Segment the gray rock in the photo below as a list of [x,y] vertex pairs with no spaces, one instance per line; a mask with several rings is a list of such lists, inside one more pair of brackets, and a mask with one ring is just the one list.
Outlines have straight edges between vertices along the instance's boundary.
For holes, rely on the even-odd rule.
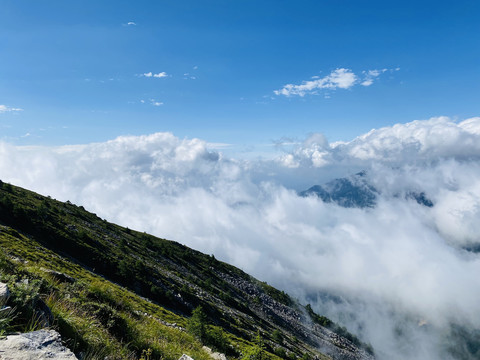
[[0,306],[6,303],[7,300],[10,294],[7,284],[3,283],[0,283]]
[[212,359],[217,360],[227,360],[225,354],[217,352],[212,351],[212,349],[206,346],[203,346],[202,349],[207,352]]
[[193,358],[185,354],[184,354],[178,359],[181,360],[194,360]]
[[10,335],[5,339],[0,341],[0,359],[5,360],[44,360],[48,359],[69,360],[78,359],[69,349],[62,345],[60,336],[55,330],[40,330],[33,332],[16,335]]
[[1,308],[0,309],[0,316],[5,316],[9,314],[11,311],[12,313],[12,308],[10,306],[6,306]]

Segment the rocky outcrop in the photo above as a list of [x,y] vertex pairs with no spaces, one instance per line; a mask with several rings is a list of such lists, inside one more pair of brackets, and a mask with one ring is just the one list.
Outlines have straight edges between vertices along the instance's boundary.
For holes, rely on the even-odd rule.
[[17,335],[10,335],[5,339],[0,341],[0,359],[5,360],[42,360],[46,359],[69,360],[77,359],[76,357],[69,349],[62,345],[60,336],[55,330],[41,330]]

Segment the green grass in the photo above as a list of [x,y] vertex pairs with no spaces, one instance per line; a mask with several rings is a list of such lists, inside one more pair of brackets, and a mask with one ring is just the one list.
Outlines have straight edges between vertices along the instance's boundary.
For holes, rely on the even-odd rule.
[[[35,330],[39,327],[34,325],[35,319],[33,315],[27,318],[26,310],[35,297],[42,298],[51,310],[54,316],[53,328],[57,329],[72,350],[78,353],[91,354],[86,357],[99,358],[106,356],[117,359],[131,359],[138,358],[144,349],[152,349],[152,359],[176,360],[184,353],[195,355],[195,359],[205,360],[209,357],[202,349],[202,344],[186,332],[163,325],[159,320],[181,324],[185,324],[185,318],[174,314],[163,308],[139,297],[126,289],[112,283],[60,257],[47,249],[42,248],[21,234],[11,235],[12,230],[4,228],[0,231],[0,246],[8,253],[0,255],[0,279],[7,282],[12,292],[10,301],[15,300],[23,311],[16,310],[17,315],[1,327],[3,333]],[[61,271],[76,278],[75,284],[62,283],[55,279],[46,269]],[[15,263],[12,259],[21,259]],[[21,281],[28,279],[28,284]]]

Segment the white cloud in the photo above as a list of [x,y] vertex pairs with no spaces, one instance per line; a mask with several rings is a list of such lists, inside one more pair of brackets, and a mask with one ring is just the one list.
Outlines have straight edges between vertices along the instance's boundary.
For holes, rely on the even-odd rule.
[[[160,106],[164,105],[164,103],[160,101],[156,100],[152,98],[151,98],[148,100],[151,105],[156,106]],[[142,104],[145,104],[147,101],[143,99],[142,99],[138,101]]]
[[357,80],[357,77],[350,69],[340,68],[333,71],[325,77],[313,80],[305,81],[300,85],[287,84],[282,89],[273,91],[277,95],[283,95],[287,96],[298,95],[302,97],[310,93],[314,93],[318,89],[329,89],[333,90],[338,88],[347,89],[352,87]]
[[131,21],[127,23],[127,26],[136,26],[137,24],[135,22]]
[[339,142],[331,145],[327,143],[323,136],[315,135],[308,139],[306,143],[296,149],[293,153],[297,161],[307,164],[314,165],[314,159],[321,153],[324,160],[321,165],[332,165],[339,162],[346,163],[355,163],[362,166],[369,166],[374,162],[393,165],[397,164],[433,161],[435,159],[446,159],[450,158],[459,160],[471,158],[480,160],[480,118],[471,118],[458,123],[452,122],[448,117],[438,117],[427,120],[411,122],[373,130],[348,142]]
[[16,112],[23,111],[23,109],[19,108],[10,107],[6,105],[1,105],[0,103],[0,113],[11,112]]
[[165,72],[161,72],[154,74],[156,73],[150,72],[149,72],[141,74],[145,77],[150,78],[161,78],[168,77],[168,74]]
[[183,79],[189,80],[187,79],[195,80],[196,78],[197,77],[193,76],[189,73],[185,73],[183,74],[184,78]]
[[[448,325],[451,321],[480,329],[480,255],[461,250],[463,246],[480,245],[480,117],[457,122],[443,117],[391,126],[372,131],[348,142],[330,144],[322,134],[315,134],[275,161],[229,159],[211,148],[223,148],[224,144],[209,144],[199,139],[180,139],[169,133],[122,137],[103,143],[57,147],[16,147],[0,141],[0,179],[64,200],[70,200],[91,210],[100,216],[133,228],[176,240],[239,266],[258,277],[286,290],[358,332],[376,348],[378,359],[442,359]],[[301,189],[365,169],[371,181],[380,192],[377,207],[365,210],[352,208],[348,209],[313,198],[301,198],[288,187]],[[411,191],[423,191],[436,205],[429,209],[401,195]],[[418,321],[425,321],[430,325],[419,328]]]
[[341,89],[349,89],[359,84],[363,86],[370,86],[380,75],[389,69],[373,70],[363,71],[363,80],[350,69],[342,68],[338,68],[326,76],[321,78],[318,76],[312,76],[313,80],[303,81],[301,85],[287,84],[282,88],[273,92],[277,95],[283,95],[288,97],[296,95],[303,97],[308,94],[315,94],[322,89],[332,90]]
[[362,86],[368,86],[372,85],[375,79],[383,73],[387,71],[387,69],[384,69],[380,70],[370,70],[361,72],[364,74],[364,79],[361,83]]

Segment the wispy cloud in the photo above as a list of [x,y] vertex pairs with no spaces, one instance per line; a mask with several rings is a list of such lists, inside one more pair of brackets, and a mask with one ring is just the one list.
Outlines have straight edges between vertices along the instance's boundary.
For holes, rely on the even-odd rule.
[[154,73],[150,71],[151,72],[143,73],[142,76],[149,78],[161,78],[168,77],[168,74],[165,72]]
[[130,21],[126,23],[121,24],[123,25],[121,26],[134,26],[138,25],[133,21]]
[[10,107],[6,105],[0,105],[0,113],[11,112],[16,112],[23,111],[23,109],[19,108]]
[[[152,98],[148,100],[149,103],[154,106],[160,106],[164,105],[164,103],[160,101],[156,100]],[[143,99],[142,100],[141,98],[140,103],[145,104],[147,101]]]
[[383,73],[387,71],[387,69],[383,69],[379,70],[375,69],[376,70],[370,70],[361,72],[364,74],[364,79],[361,83],[362,86],[368,86],[372,85],[375,79]]
[[158,101],[157,101],[153,99],[150,100],[152,101],[150,101],[153,106],[161,106],[165,103]]
[[196,78],[196,76],[194,76],[189,73],[185,73],[183,74],[184,78],[182,79],[191,80],[195,80]]
[[363,71],[361,76],[354,73],[351,69],[343,68],[339,68],[332,71],[329,75],[322,77],[316,76],[312,76],[312,80],[304,81],[300,84],[290,84],[284,85],[281,89],[273,91],[277,95],[283,95],[288,97],[296,95],[302,97],[308,94],[317,94],[319,90],[349,89],[357,85],[368,86],[372,85],[375,80],[384,72],[388,71],[388,69],[378,69]]

